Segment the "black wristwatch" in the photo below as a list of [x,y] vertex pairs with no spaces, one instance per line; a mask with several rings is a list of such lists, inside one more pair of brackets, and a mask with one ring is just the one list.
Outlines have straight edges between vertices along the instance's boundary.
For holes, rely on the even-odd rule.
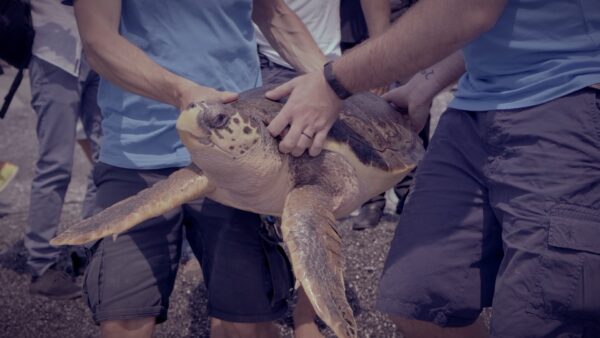
[[335,77],[333,73],[332,65],[333,61],[328,61],[324,66],[323,73],[326,81],[330,87],[332,89],[339,99],[343,100],[353,95],[353,94],[344,87]]

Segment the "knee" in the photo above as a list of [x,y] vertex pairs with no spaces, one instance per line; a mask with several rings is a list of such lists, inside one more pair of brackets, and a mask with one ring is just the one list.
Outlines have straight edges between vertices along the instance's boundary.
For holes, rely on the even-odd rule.
[[480,318],[472,324],[464,327],[450,327],[452,328],[441,327],[435,324],[429,322],[418,320],[404,318],[396,316],[389,316],[404,337],[409,338],[460,338],[484,338],[488,337],[487,331],[483,323]]
[[223,321],[215,318],[211,318],[211,336],[218,338],[246,338],[279,337],[279,331],[273,322],[250,323],[244,323]]
[[101,338],[113,338],[136,337],[151,337],[155,326],[155,318],[151,317],[147,318],[126,320],[111,320],[100,322]]
[[394,316],[389,317],[395,325],[398,330],[404,335],[402,336],[411,337],[418,337],[421,332],[427,324],[423,322],[415,320],[412,320],[400,317]]

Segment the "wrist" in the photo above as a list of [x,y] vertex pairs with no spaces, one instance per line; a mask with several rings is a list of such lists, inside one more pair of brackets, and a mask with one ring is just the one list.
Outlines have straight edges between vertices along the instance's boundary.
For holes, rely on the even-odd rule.
[[323,75],[326,82],[330,88],[336,95],[339,99],[343,100],[353,95],[348,89],[346,89],[336,77],[333,71],[333,61],[329,61],[324,65],[323,70]]
[[174,82],[172,88],[173,88],[172,97],[173,103],[178,109],[182,110],[186,108],[189,103],[191,94],[196,84],[184,78],[177,78]]
[[436,76],[433,76],[433,73],[426,73],[423,71],[416,75],[411,81],[409,81],[411,95],[419,96],[423,100],[433,99],[443,88],[440,88],[440,84]]

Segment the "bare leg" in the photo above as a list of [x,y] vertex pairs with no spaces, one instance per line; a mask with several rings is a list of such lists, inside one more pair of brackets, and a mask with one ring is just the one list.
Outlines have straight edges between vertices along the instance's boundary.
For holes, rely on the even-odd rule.
[[211,337],[216,338],[275,338],[280,337],[280,329],[272,322],[250,323],[243,323],[229,322],[214,318],[211,318]]
[[297,338],[320,338],[325,337],[320,332],[314,321],[316,316],[316,314],[302,286],[298,290],[298,300],[293,313],[294,329],[294,336]]
[[114,320],[101,322],[100,326],[101,336],[103,338],[151,338],[155,327],[155,318],[151,317],[152,318],[146,318],[130,320]]
[[405,338],[484,338],[489,336],[487,328],[485,326],[481,317],[471,325],[463,327],[444,328],[428,322],[416,320],[411,320],[394,316],[389,316],[403,334]]

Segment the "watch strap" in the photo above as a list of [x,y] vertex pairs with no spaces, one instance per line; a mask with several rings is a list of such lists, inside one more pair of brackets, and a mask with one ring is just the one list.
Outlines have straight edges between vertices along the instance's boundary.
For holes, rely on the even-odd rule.
[[353,95],[353,94],[344,87],[336,78],[334,74],[332,65],[333,61],[328,61],[324,66],[323,73],[326,81],[330,87],[332,89],[339,99],[343,100]]

